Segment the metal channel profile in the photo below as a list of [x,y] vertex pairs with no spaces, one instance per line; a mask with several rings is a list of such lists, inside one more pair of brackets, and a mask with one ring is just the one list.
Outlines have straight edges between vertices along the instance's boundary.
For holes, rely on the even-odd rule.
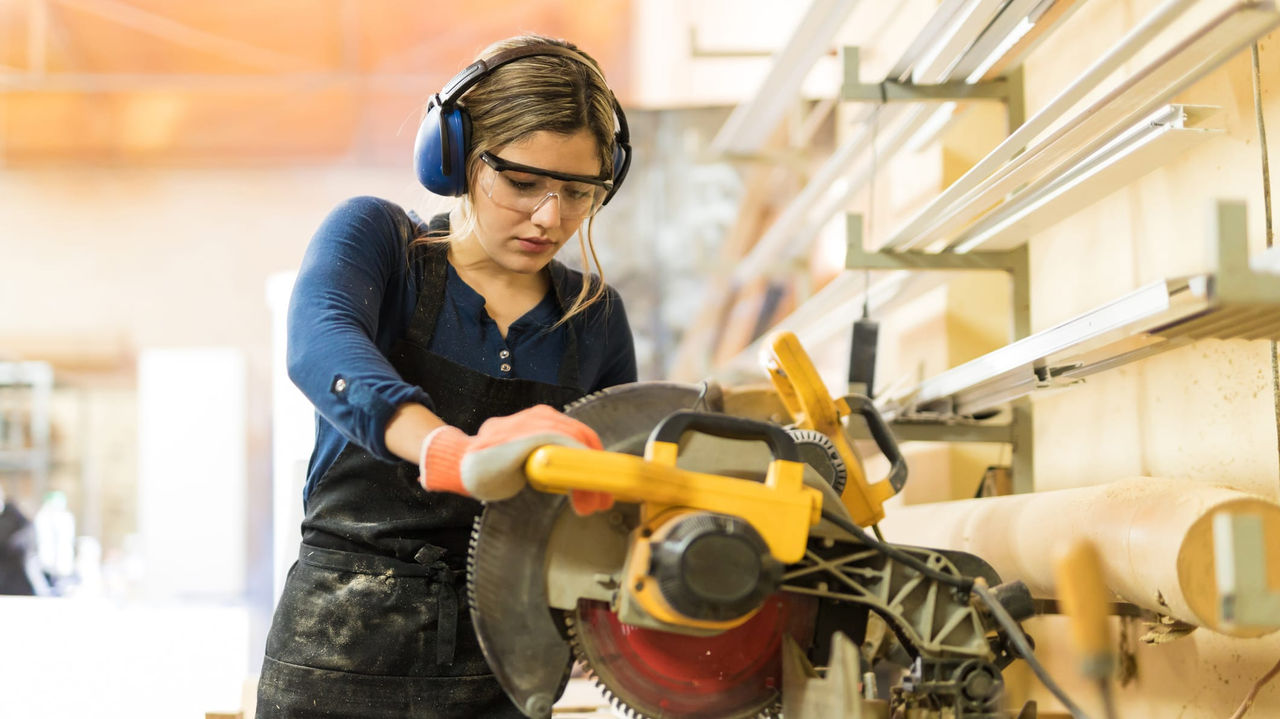
[[1215,220],[1218,262],[1217,272],[1152,283],[1066,322],[1034,334],[927,380],[911,391],[886,399],[881,409],[887,418],[901,417],[923,412],[968,416],[1037,390],[1072,383],[1086,376],[1200,339],[1280,339],[1280,276],[1255,270],[1248,261],[1244,204],[1239,202],[1220,202]]
[[1129,33],[1121,42],[949,187],[886,241],[884,247],[896,250],[933,249],[940,243],[945,244],[993,205],[1025,183],[1050,175],[1087,148],[1095,148],[1110,128],[1130,126],[1149,115],[1173,95],[1212,70],[1280,23],[1280,16],[1271,0],[1237,1],[1217,17],[1182,39],[1179,43],[1096,102],[1060,125],[1060,129],[1033,146],[1029,142],[1053,125],[1097,87],[1098,83],[1132,58],[1195,3],[1184,0],[1169,0]]
[[785,114],[800,97],[804,79],[826,50],[860,0],[818,0],[809,6],[786,45],[777,55],[767,75],[752,98],[735,107],[711,143],[710,152],[715,155],[750,156],[758,153]]
[[[861,83],[858,48],[846,48],[843,55],[844,75],[840,99],[888,103],[874,110],[879,131],[874,133],[870,117],[829,157],[745,256],[735,264],[729,282],[738,287],[787,265],[787,261],[804,253],[821,234],[820,230],[871,179],[872,157],[883,166],[932,126],[940,112],[943,121],[950,117],[936,103],[957,99],[1005,101],[1010,110],[1011,125],[1019,124],[1023,115],[1020,73],[1010,72],[1008,77],[981,82],[969,81],[954,68],[971,59],[975,68],[988,68],[1009,50],[1004,40],[1017,30],[1019,38],[1027,31],[1018,24],[1036,7],[1023,0],[1011,4],[998,0],[944,0],[883,82]],[[974,56],[975,42],[981,37],[987,40],[978,50],[986,54]],[[929,84],[914,84],[927,77]],[[874,152],[867,148],[874,137]],[[1013,18],[1010,12],[1023,13]]]
[[1196,277],[1153,283],[1071,320],[1020,340],[931,378],[903,397],[891,399],[881,411],[894,415],[924,410],[970,415],[1040,388],[1060,386],[1083,374],[1086,367],[1098,362],[1107,362],[1118,357],[1132,357],[1134,353],[1145,352],[1167,341],[1153,331],[1210,309],[1209,276]]
[[1024,243],[1027,237],[1100,200],[1211,137],[1222,134],[1219,107],[1176,105],[1165,105],[1151,115],[1113,135],[1068,163],[1065,171],[1026,186],[953,240],[948,248],[963,254],[978,248],[1001,251]]

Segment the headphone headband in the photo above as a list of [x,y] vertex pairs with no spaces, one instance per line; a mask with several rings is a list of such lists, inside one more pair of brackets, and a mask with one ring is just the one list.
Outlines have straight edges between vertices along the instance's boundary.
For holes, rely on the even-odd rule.
[[587,59],[579,53],[563,46],[543,43],[507,49],[476,61],[462,70],[451,79],[437,95],[442,106],[453,106],[460,97],[491,72],[508,63],[531,56],[559,56],[571,59],[595,69]]
[[[415,169],[422,184],[437,194],[458,196],[465,193],[465,171],[455,174],[454,165],[462,165],[470,142],[470,118],[459,101],[463,95],[498,67],[530,56],[559,56],[574,60],[588,67],[603,79],[599,69],[581,53],[558,44],[540,43],[503,50],[474,62],[455,75],[428,103],[427,114],[420,126],[415,146]],[[614,136],[614,150],[613,187],[602,204],[607,204],[620,186],[629,168],[631,153],[626,117],[615,96],[606,85],[618,126]]]

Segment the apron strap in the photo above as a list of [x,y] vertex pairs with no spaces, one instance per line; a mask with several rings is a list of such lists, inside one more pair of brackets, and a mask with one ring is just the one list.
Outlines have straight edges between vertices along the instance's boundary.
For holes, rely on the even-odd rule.
[[428,571],[430,579],[434,581],[433,590],[436,596],[438,609],[437,636],[436,648],[437,664],[451,664],[455,654],[459,606],[459,602],[454,583],[456,572],[448,567],[443,560],[446,549],[433,545],[424,545],[415,555],[414,560]]
[[437,319],[444,302],[445,286],[447,281],[448,253],[448,245],[443,243],[425,245],[422,250],[423,272],[413,319],[409,323],[406,339],[426,350],[430,345],[430,340],[435,328]]
[[579,353],[577,333],[572,320],[565,324],[566,346],[561,361],[557,382],[560,387],[571,388],[579,388]]
[[[444,301],[448,269],[448,243],[435,243],[420,246],[418,257],[422,264],[422,285],[419,290],[414,312],[414,318],[410,323],[406,336],[409,341],[424,349],[428,348]],[[571,320],[565,327],[565,348],[557,379],[558,386],[575,389],[579,388],[579,350],[577,332]],[[448,215],[436,215],[429,224],[428,236],[444,236],[449,230]],[[560,303],[560,292],[554,274],[551,279],[553,292]]]

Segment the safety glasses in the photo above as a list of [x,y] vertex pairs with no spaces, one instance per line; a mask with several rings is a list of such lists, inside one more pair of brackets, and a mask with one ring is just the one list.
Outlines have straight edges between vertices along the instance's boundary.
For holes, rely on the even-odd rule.
[[559,213],[562,218],[573,220],[590,217],[599,209],[613,185],[612,180],[557,172],[507,161],[488,152],[483,152],[480,157],[490,170],[480,178],[479,186],[494,203],[507,209],[532,214],[554,196],[558,202]]

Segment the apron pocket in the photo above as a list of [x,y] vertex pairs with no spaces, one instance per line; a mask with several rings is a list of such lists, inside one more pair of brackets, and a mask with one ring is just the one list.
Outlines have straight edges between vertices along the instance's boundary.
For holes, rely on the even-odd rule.
[[467,677],[428,677],[374,676],[295,665],[266,657],[258,687],[257,719],[474,719],[478,717],[501,719],[522,719],[523,715],[510,701],[492,675]]
[[[267,640],[266,654],[269,658],[299,666],[360,674],[429,677],[462,677],[491,675],[464,605],[457,613],[456,646],[452,663],[437,662],[441,588],[430,577],[358,573],[297,562],[290,570]],[[466,597],[461,581],[454,583],[460,597]]]

